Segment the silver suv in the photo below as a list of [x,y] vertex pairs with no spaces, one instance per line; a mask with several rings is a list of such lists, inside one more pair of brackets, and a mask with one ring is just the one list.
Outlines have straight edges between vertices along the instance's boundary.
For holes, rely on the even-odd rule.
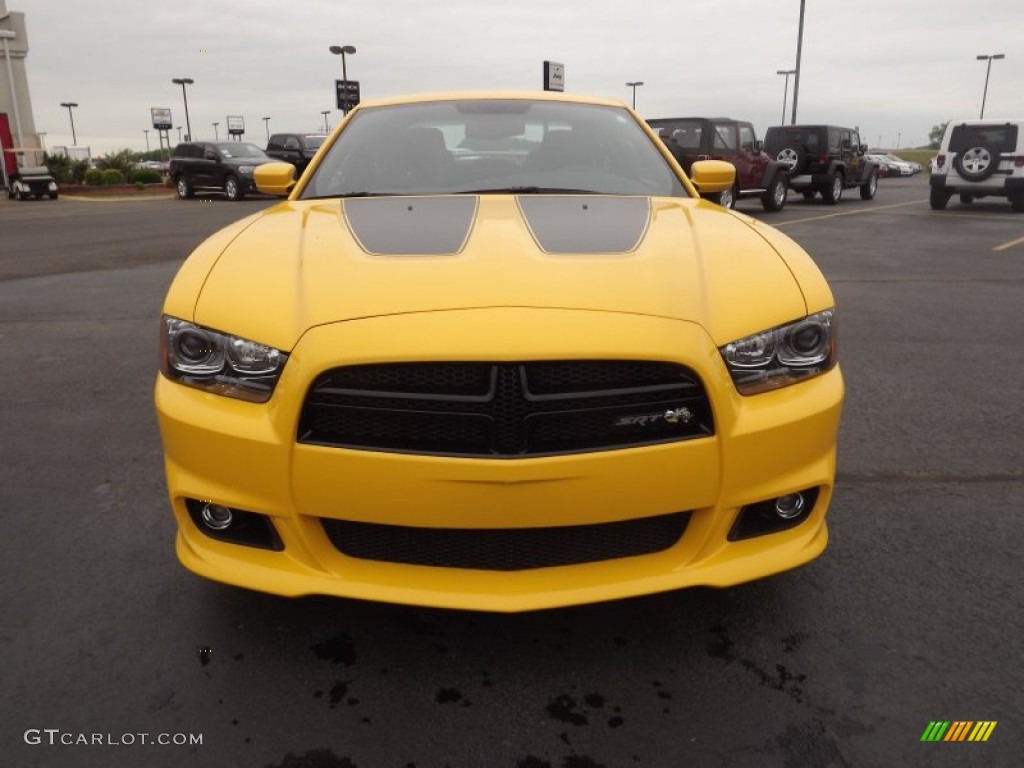
[[979,198],[995,196],[1008,198],[1014,212],[1024,212],[1024,120],[986,119],[952,121],[948,124],[932,168],[930,180],[930,205],[935,210],[944,209],[951,196],[958,193],[961,203],[968,204]]

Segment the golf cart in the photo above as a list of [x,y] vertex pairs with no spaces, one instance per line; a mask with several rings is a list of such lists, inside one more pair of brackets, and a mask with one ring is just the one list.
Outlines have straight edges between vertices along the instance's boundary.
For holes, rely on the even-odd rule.
[[16,161],[14,169],[7,173],[6,186],[7,195],[11,199],[27,200],[31,196],[40,199],[45,195],[52,199],[57,199],[59,193],[58,184],[46,166],[37,164],[43,151],[38,148],[11,148],[3,151],[15,155]]

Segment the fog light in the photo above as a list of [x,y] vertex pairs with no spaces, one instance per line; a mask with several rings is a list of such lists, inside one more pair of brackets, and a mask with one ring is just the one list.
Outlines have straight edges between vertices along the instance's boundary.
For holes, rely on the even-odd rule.
[[803,512],[805,505],[805,501],[802,493],[794,493],[781,496],[775,500],[774,508],[777,515],[781,518],[787,520],[797,517]]
[[233,521],[233,516],[232,511],[228,508],[217,504],[207,503],[202,507],[201,516],[203,523],[212,530],[217,531],[222,531],[230,527]]

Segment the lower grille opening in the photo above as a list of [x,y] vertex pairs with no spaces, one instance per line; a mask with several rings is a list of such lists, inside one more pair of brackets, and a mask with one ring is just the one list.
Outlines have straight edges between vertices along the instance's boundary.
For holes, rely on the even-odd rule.
[[557,527],[496,529],[448,529],[412,527],[326,519],[321,520],[326,534],[338,551],[350,557],[376,561],[426,566],[494,571],[513,571],[596,562],[656,553],[670,548],[680,540],[690,519],[690,511],[617,522]]

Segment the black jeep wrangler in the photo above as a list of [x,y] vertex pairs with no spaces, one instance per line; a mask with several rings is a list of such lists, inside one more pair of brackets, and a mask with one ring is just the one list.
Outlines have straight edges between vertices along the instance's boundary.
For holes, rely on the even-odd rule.
[[727,118],[686,117],[647,120],[648,124],[655,130],[686,173],[690,174],[693,161],[711,159],[732,163],[736,170],[736,182],[733,188],[714,195],[711,199],[728,208],[733,208],[736,199],[754,196],[759,197],[765,210],[772,212],[781,210],[786,203],[788,166],[773,160],[762,151],[762,144],[757,139],[751,123]]
[[876,163],[865,156],[867,145],[861,144],[858,130],[828,125],[789,125],[768,127],[765,138],[765,150],[773,158],[789,167],[789,187],[801,193],[805,199],[811,200],[818,191],[826,204],[836,204],[840,199],[844,188],[859,187],[861,199],[868,200],[875,198],[879,170]]

